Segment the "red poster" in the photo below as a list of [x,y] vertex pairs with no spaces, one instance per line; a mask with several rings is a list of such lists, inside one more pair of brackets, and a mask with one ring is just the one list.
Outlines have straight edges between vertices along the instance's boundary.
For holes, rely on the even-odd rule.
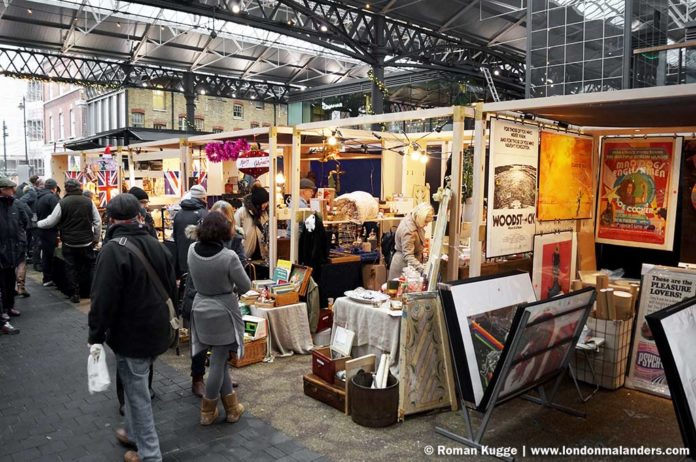
[[603,143],[597,216],[596,241],[603,243],[668,250],[672,250],[677,197],[678,177],[681,142],[681,138],[649,138],[647,139],[615,139],[607,140]]
[[575,278],[576,254],[576,238],[575,233],[567,231],[559,233],[536,235],[534,239],[534,255],[532,279],[534,289],[538,300],[542,300],[569,293],[571,281]]

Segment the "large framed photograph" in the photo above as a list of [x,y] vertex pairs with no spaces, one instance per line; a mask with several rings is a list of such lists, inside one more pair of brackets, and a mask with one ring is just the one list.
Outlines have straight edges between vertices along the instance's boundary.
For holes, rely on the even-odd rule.
[[534,252],[532,282],[538,301],[569,293],[571,282],[575,277],[577,248],[576,233],[569,231],[556,233],[536,235],[534,239]]
[[518,306],[509,335],[488,387],[480,404],[480,408],[485,410],[491,402],[496,388],[500,389],[495,402],[501,402],[520,395],[552,379],[565,370],[594,303],[595,292],[593,288],[588,288],[546,300]]
[[696,339],[696,297],[688,299],[659,311],[648,315],[646,319],[654,337],[662,361],[679,426],[685,446],[689,448],[691,454],[696,454],[696,348],[694,348],[694,339]]
[[599,194],[597,206],[596,242],[610,244],[671,251],[673,246],[678,194],[678,184],[681,154],[682,137],[656,137],[644,139],[624,138],[612,138],[603,140],[600,174]]
[[456,374],[463,399],[475,406],[479,406],[490,383],[514,319],[516,306],[521,303],[532,302],[536,300],[529,275],[524,272],[512,272],[494,276],[473,278],[441,285],[440,289]]

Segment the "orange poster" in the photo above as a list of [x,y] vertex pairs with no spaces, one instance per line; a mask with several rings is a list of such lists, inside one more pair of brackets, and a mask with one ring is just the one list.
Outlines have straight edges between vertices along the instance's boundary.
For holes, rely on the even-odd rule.
[[579,219],[591,218],[594,200],[593,190],[592,157],[593,142],[591,138],[546,131],[542,131],[539,164],[539,189],[537,213],[539,221]]

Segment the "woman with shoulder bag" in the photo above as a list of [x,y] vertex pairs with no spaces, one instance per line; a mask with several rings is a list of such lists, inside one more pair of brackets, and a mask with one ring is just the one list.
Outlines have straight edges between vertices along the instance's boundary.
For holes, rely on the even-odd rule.
[[236,253],[226,248],[224,242],[230,240],[232,235],[232,226],[225,216],[219,213],[210,213],[198,227],[198,241],[189,247],[187,260],[190,276],[197,290],[193,303],[191,315],[191,330],[192,352],[193,356],[212,347],[209,375],[201,405],[200,425],[209,425],[215,422],[218,416],[217,402],[221,395],[227,422],[237,422],[244,411],[243,405],[239,403],[237,395],[233,390],[227,362],[230,351],[235,351],[240,359],[244,354],[244,326],[236,292],[243,293],[250,289],[251,283],[245,272]]

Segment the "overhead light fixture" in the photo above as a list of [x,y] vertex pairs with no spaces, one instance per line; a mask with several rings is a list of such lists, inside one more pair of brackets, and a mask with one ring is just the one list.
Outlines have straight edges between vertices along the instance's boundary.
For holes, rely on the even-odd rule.
[[426,164],[427,163],[429,159],[427,155],[422,155],[419,160],[422,164]]
[[199,93],[202,95],[205,95],[206,93],[205,89],[201,89]]
[[235,14],[236,14],[240,13],[241,9],[241,7],[240,2],[234,2],[231,7],[231,11]]
[[417,148],[412,148],[410,155],[411,160],[416,161],[417,161],[421,158],[421,154],[420,150],[416,147]]
[[251,95],[251,100],[255,100],[256,98],[256,96],[255,95]]
[[296,20],[294,18],[290,18],[289,20],[288,18],[287,24],[292,27],[296,25]]
[[29,8],[28,7],[27,12],[29,15],[33,14],[33,11]]
[[276,176],[276,184],[281,185],[285,184],[285,178],[283,173],[281,172],[279,172]]
[[116,24],[117,28],[121,28],[121,26],[120,22],[117,22]]
[[494,75],[498,76],[499,74],[500,76],[500,72],[497,68],[495,71],[494,69]]
[[326,25],[322,24],[320,27],[320,29],[322,32],[326,32],[328,31],[328,27]]
[[371,7],[370,3],[366,3],[365,8],[369,10]]
[[337,145],[338,141],[336,137],[336,130],[334,130],[331,135],[332,136],[328,137],[327,142],[328,145],[333,146]]

